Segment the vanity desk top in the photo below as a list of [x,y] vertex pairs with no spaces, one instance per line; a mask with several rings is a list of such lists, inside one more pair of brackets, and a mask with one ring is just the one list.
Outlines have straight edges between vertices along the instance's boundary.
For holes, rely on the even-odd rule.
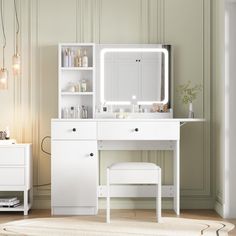
[[179,122],[183,123],[192,122],[202,122],[207,120],[203,118],[180,118],[162,119],[151,119],[153,118],[147,119],[121,119],[99,118],[94,118],[92,119],[52,119],[52,121],[69,122],[92,122],[90,121],[99,122]]

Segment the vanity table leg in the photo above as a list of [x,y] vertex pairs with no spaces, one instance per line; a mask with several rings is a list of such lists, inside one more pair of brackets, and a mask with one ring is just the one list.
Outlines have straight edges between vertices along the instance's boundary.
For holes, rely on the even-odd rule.
[[180,144],[179,140],[176,140],[176,143],[174,151],[174,188],[175,192],[174,201],[174,209],[177,215],[181,214],[180,213],[180,154],[180,150],[179,146]]
[[24,190],[24,194],[23,192],[24,198],[23,202],[24,206],[24,215],[28,215],[28,190]]
[[109,223],[110,223],[110,176],[109,169],[107,169],[107,202],[106,217],[106,222]]

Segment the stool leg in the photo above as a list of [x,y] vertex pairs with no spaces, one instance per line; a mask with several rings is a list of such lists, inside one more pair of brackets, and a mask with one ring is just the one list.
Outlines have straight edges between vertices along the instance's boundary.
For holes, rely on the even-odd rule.
[[107,170],[107,205],[106,209],[107,207],[106,212],[106,222],[109,223],[110,223],[110,178],[109,167]]
[[158,170],[158,176],[159,178],[157,186],[156,204],[156,212],[157,222],[159,222],[160,224],[161,220],[161,185],[162,187],[161,180],[161,170]]

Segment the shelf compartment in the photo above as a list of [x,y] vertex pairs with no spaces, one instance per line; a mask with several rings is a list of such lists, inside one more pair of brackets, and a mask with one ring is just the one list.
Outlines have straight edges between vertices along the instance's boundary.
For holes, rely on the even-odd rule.
[[24,208],[24,204],[23,203],[18,206],[14,207],[0,207],[0,211],[20,211],[29,210],[31,208],[32,204],[30,203],[29,202],[26,206],[26,208]]

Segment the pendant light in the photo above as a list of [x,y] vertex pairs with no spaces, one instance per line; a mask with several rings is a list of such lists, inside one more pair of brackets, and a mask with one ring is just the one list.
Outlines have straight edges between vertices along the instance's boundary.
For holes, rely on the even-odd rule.
[[1,4],[0,8],[1,7],[0,11],[1,17],[1,22],[3,38],[3,42],[2,57],[2,67],[0,69],[0,90],[4,90],[8,88],[8,72],[6,68],[5,67],[5,54],[6,40],[4,24],[3,17],[3,0],[1,0]]
[[16,32],[15,45],[15,49],[14,49],[15,51],[12,59],[12,63],[13,75],[15,76],[19,76],[20,74],[20,62],[19,45],[19,21],[18,17],[16,4],[16,0],[14,0],[14,9],[16,21],[16,27],[17,25]]

